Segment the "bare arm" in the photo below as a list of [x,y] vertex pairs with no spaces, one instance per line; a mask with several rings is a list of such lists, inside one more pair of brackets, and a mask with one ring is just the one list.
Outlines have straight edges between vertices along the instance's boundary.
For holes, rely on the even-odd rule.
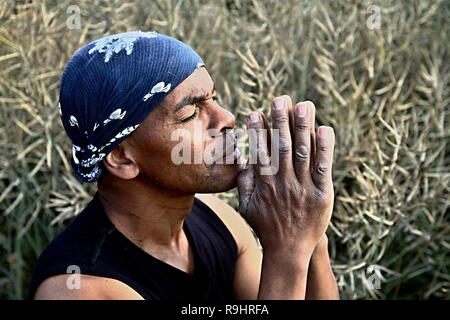
[[288,250],[281,250],[274,252],[265,252],[263,262],[262,271],[258,296],[258,300],[302,299],[305,299],[305,295],[308,269],[308,257],[299,255],[292,260],[285,258],[290,256]]
[[229,230],[236,242],[238,249],[238,256],[236,260],[234,277],[233,282],[233,295],[236,300],[253,300],[257,299],[260,280],[262,260],[262,250],[258,245],[254,236],[250,228],[243,218],[229,205],[224,201],[210,194],[196,194],[197,197],[211,208],[219,217]]
[[306,297],[307,300],[339,300],[339,293],[337,285],[331,266],[328,250],[328,240],[325,234],[316,248],[310,261],[307,280]]
[[80,288],[68,289],[67,282],[71,274],[63,274],[50,277],[44,280],[39,286],[34,296],[33,300],[143,300],[143,297],[130,287],[121,281],[114,279],[80,274]]

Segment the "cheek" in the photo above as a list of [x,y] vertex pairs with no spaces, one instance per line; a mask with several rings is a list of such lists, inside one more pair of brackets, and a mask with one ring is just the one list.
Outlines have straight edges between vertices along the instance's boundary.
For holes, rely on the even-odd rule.
[[140,168],[144,170],[147,175],[169,175],[182,173],[187,176],[201,174],[205,166],[204,162],[205,150],[208,146],[213,147],[216,141],[212,138],[208,136],[207,125],[206,121],[191,121],[186,126],[174,128],[164,127],[158,129],[154,128],[140,139],[139,147],[140,151],[138,161]]
[[158,130],[154,129],[139,138],[138,147],[139,151],[137,159],[138,165],[145,170],[154,168],[156,169],[161,168],[165,162],[167,166],[167,161],[170,161],[170,135],[167,135],[166,130],[160,129]]
[[[191,158],[190,163],[194,164],[194,155],[202,152],[203,147],[203,143],[201,135],[196,135],[189,130],[177,134],[173,134],[176,129],[171,130],[165,129],[158,132],[153,131],[153,136],[158,137],[153,139],[150,134],[140,140],[146,143],[140,143],[140,150],[138,158],[139,167],[148,175],[161,176],[163,175],[167,177],[173,174],[179,174],[180,171],[185,171],[187,167],[193,165],[186,163],[186,157]],[[179,164],[182,158],[184,163]]]
[[[212,142],[208,137],[207,133],[207,119],[200,120],[194,120],[188,123],[188,125],[182,129],[179,134],[174,135],[172,141],[170,134],[167,139],[168,142],[167,145],[171,148],[175,148],[182,145],[184,150],[190,149],[190,157],[191,159],[190,164],[199,164],[199,157],[203,158],[204,149],[208,144]],[[169,149],[169,154],[171,151]]]

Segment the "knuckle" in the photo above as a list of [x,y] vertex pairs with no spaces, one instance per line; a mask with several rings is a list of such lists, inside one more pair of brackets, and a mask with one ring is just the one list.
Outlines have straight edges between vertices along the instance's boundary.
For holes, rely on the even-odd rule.
[[295,127],[297,130],[304,131],[308,131],[310,130],[310,126],[307,121],[302,121],[302,120],[300,121],[296,121],[295,123]]
[[318,151],[323,152],[327,152],[329,150],[329,146],[325,145],[319,145],[318,147]]
[[316,170],[319,175],[324,175],[328,172],[329,166],[327,162],[321,162],[317,165]]
[[278,149],[281,154],[287,154],[291,152],[291,144],[289,140],[284,138],[280,138],[279,141]]
[[309,158],[309,154],[310,154],[309,150],[306,146],[302,145],[298,147],[297,147],[295,151],[295,153],[296,157],[301,158],[299,159],[305,160]]
[[272,118],[274,121],[281,122],[287,122],[288,120],[288,114],[286,112],[282,111],[277,111],[272,114]]
[[318,206],[323,207],[328,207],[330,203],[330,201],[329,197],[327,193],[317,188],[314,191],[314,198]]

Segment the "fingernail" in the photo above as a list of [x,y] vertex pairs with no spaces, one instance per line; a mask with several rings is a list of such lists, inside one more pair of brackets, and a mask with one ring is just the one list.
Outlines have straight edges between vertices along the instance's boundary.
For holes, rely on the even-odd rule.
[[320,127],[319,128],[319,133],[318,133],[321,138],[327,138],[329,137],[329,133],[330,131],[327,127],[323,126],[322,126]]
[[281,98],[274,100],[274,109],[278,111],[282,111],[284,109],[285,99]]
[[254,112],[250,114],[250,122],[253,123],[257,123],[259,121],[260,117],[259,113],[255,112]]
[[306,116],[307,107],[306,104],[302,103],[298,103],[300,104],[297,104],[296,108],[296,112],[298,116],[298,117],[302,117],[302,118]]

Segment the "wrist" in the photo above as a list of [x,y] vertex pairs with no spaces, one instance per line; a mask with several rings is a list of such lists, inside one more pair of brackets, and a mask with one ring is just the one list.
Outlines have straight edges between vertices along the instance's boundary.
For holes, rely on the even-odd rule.
[[324,233],[324,235],[319,242],[315,248],[310,260],[312,265],[313,264],[326,259],[327,260],[329,259],[328,244],[328,239],[326,235]]
[[300,258],[282,254],[280,258],[280,252],[268,251],[264,252],[259,289],[258,294],[258,300],[270,300],[274,299],[278,300],[283,299],[299,299],[301,300],[305,298],[307,278],[308,276],[308,266],[306,262]]
[[326,253],[328,250],[328,238],[325,233],[323,235],[320,240],[317,244],[314,250],[314,253],[321,253],[325,251]]
[[293,249],[284,247],[263,247],[263,258],[265,262],[271,264],[279,266],[283,268],[287,272],[307,272],[309,264],[311,260],[313,254],[314,248],[310,248],[306,247]]

